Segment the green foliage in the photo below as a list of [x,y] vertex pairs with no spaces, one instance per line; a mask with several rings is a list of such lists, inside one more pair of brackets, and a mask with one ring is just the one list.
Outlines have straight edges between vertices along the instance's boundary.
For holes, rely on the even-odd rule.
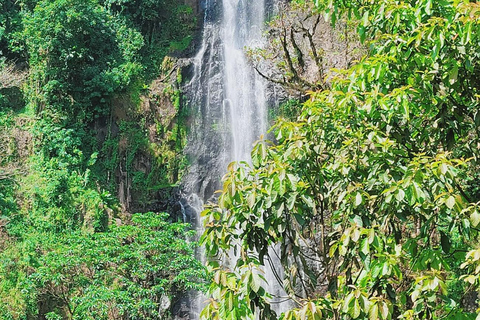
[[[187,49],[192,39],[192,35],[196,25],[196,20],[191,7],[174,1],[162,0],[103,0],[104,6],[113,12],[126,18],[143,36],[147,45],[143,48],[142,55],[145,57],[144,64],[150,67],[158,68],[167,53],[176,52],[180,52]],[[146,77],[152,76],[147,74]]]
[[22,53],[16,52],[15,47],[17,46],[15,34],[21,30],[20,4],[16,1],[6,0],[0,0],[0,60],[5,57],[12,59],[17,59],[22,58]]
[[[115,2],[60,0],[0,0],[0,90],[0,124],[2,144],[0,156],[0,319],[108,319],[124,317],[131,319],[155,319],[168,317],[170,310],[164,303],[175,299],[186,291],[200,289],[205,275],[204,269],[192,254],[196,244],[185,241],[192,236],[185,225],[167,223],[165,214],[124,215],[119,215],[118,200],[112,196],[117,190],[117,173],[126,170],[130,189],[144,208],[160,188],[177,183],[184,162],[181,152],[185,143],[184,111],[181,107],[181,92],[174,88],[171,94],[175,104],[178,121],[159,119],[166,124],[158,140],[152,141],[145,121],[141,121],[139,110],[124,110],[120,98],[140,104],[137,87],[146,82],[141,76],[155,77],[159,66],[166,53],[187,48],[195,21],[190,8],[170,1],[130,1]],[[23,88],[28,110],[33,111],[24,120],[16,112],[24,106],[14,103],[22,83],[25,58],[29,62],[28,81]],[[112,110],[120,111],[129,120],[122,123],[111,115]],[[109,128],[98,128],[98,119],[109,123]],[[148,171],[140,165],[143,160],[152,164]],[[118,121],[120,132],[113,132],[114,121]],[[105,142],[99,137],[102,130],[107,131]],[[113,226],[114,220],[121,226]]]
[[2,176],[6,173],[0,171],[0,224],[3,219],[8,219],[12,212],[16,210],[17,206],[15,200],[15,192],[14,194],[15,186],[15,182],[14,178],[8,175]]
[[15,160],[15,149],[11,132],[14,125],[12,117],[12,113],[0,111],[0,145],[1,143],[0,152],[0,225],[5,224],[5,221],[9,220],[12,213],[16,211],[17,207],[15,196],[15,190],[17,186],[17,183],[14,170],[9,164]]
[[57,232],[79,228],[93,229],[97,231],[104,231],[107,221],[107,211],[114,206],[113,198],[106,192],[100,191],[92,178],[90,169],[95,162],[97,153],[85,154],[82,150],[89,151],[83,143],[81,126],[75,129],[66,129],[50,120],[44,120],[35,122],[34,134],[37,152],[29,160],[30,174],[23,179],[19,193],[26,199],[24,205],[28,204],[28,212],[17,212],[17,218],[23,220],[23,224],[35,227],[39,230]]
[[299,100],[295,99],[291,99],[287,101],[282,103],[281,103],[277,109],[270,109],[269,120],[273,121],[279,118],[283,118],[291,120],[295,120],[298,116],[300,116],[302,109],[302,104]]
[[[230,165],[218,203],[204,211],[206,230],[202,239],[207,251],[215,259],[208,264],[215,275],[210,290],[213,298],[203,312],[203,319],[254,319],[256,313],[263,319],[474,319],[475,315],[463,308],[462,297],[471,290],[478,290],[479,280],[478,226],[480,222],[479,202],[473,182],[477,176],[479,144],[478,119],[480,76],[478,63],[480,26],[480,8],[475,2],[463,1],[346,1],[315,1],[321,10],[334,22],[343,15],[357,23],[360,37],[371,46],[369,54],[349,70],[337,70],[330,90],[312,92],[310,100],[305,103],[301,117],[295,122],[279,121],[274,129],[277,144],[261,140],[252,150],[252,164],[242,163]],[[262,279],[253,280],[253,274],[261,274],[274,244],[278,244],[280,258],[285,275],[283,286],[297,306],[279,316],[270,310],[268,288]],[[220,264],[218,258],[233,251],[239,253],[232,270]]]
[[[188,225],[166,222],[167,214],[134,214],[131,225],[110,226],[106,232],[87,234],[79,232],[59,234],[37,233],[29,234],[25,241],[16,245],[23,247],[21,254],[12,256],[13,251],[6,251],[1,254],[0,267],[0,275],[11,281],[10,292],[3,282],[0,288],[0,314],[3,319],[9,319],[7,315],[20,312],[20,310],[12,310],[11,299],[4,300],[5,294],[13,293],[25,300],[19,304],[24,306],[24,314],[37,317],[48,315],[51,319],[110,319],[113,314],[134,319],[157,319],[167,314],[169,310],[163,310],[160,305],[162,298],[174,299],[180,293],[193,289],[200,289],[205,275],[204,267],[192,256],[195,244],[186,241],[186,237],[192,236],[192,231],[186,232]],[[38,307],[36,301],[50,301],[50,304]],[[23,264],[28,257],[28,264]]]
[[114,17],[94,0],[84,1],[59,0],[55,1],[40,1],[32,12],[26,12],[23,21],[25,28],[23,33],[28,50],[32,72],[30,83],[32,87],[29,96],[39,109],[46,108],[66,112],[72,116],[89,119],[94,115],[108,111],[107,102],[114,93],[126,88],[134,77],[140,73],[141,66],[136,60],[136,54],[143,44],[141,34],[127,27],[121,19]]
[[185,158],[182,152],[186,142],[186,135],[183,115],[179,111],[173,119],[168,120],[173,123],[166,127],[160,127],[153,141],[148,130],[150,125],[142,121],[143,114],[136,115],[134,120],[121,121],[117,137],[108,137],[99,152],[98,159],[91,169],[94,177],[105,182],[105,187],[109,190],[115,191],[119,182],[112,178],[112,172],[119,171],[129,184],[129,190],[134,200],[133,206],[137,208],[147,208],[161,189],[170,188],[177,184],[185,169]]

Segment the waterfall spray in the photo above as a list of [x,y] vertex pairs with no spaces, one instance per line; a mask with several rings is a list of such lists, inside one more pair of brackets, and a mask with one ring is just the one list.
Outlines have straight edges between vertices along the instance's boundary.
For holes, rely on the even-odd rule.
[[[195,59],[194,74],[188,90],[191,94],[191,105],[194,109],[195,118],[189,140],[187,152],[191,160],[191,169],[184,183],[187,193],[205,201],[211,198],[215,190],[220,187],[220,179],[231,161],[250,161],[250,154],[253,144],[267,129],[267,85],[249,64],[245,52],[246,48],[262,47],[263,41],[262,37],[268,11],[266,0],[206,0],[205,5],[205,12],[202,44]],[[274,295],[273,308],[283,312],[280,302],[286,294],[277,280],[280,270],[275,271],[268,265],[264,271],[269,284],[267,290]],[[271,252],[273,264],[279,265],[272,247]],[[197,303],[200,309],[202,303]]]

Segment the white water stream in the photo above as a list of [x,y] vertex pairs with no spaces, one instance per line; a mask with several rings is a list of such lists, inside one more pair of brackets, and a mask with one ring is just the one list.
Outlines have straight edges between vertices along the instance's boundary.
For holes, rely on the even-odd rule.
[[266,87],[264,81],[259,77],[248,63],[245,54],[245,47],[262,46],[262,34],[265,21],[265,2],[261,0],[250,1],[244,0],[223,0],[223,15],[222,32],[224,44],[225,86],[225,100],[229,106],[231,130],[233,140],[232,153],[232,161],[249,160],[253,142],[258,139],[260,135],[266,132],[266,104],[265,93]]
[[[211,197],[214,191],[220,188],[220,178],[225,173],[227,164],[233,161],[250,161],[250,153],[254,144],[267,129],[267,85],[249,64],[245,52],[246,48],[262,47],[263,41],[262,35],[269,10],[266,0],[205,0],[204,5],[205,12],[202,45],[195,59],[195,67],[193,77],[188,91],[192,94],[191,104],[196,110],[189,141],[190,146],[187,151],[192,159],[190,172],[185,182],[186,188],[190,194],[189,205],[199,211],[198,199],[206,201]],[[279,301],[286,295],[268,266],[265,271],[266,278],[269,284],[266,290],[278,297],[273,301],[273,308],[278,311],[284,311]],[[192,319],[198,319],[198,312],[203,306],[199,303]],[[198,225],[201,218],[197,217],[194,222]],[[196,205],[191,205],[192,199],[196,199]],[[272,262],[278,266],[279,261]],[[182,205],[183,215],[185,210]],[[271,0],[274,4],[277,0]]]

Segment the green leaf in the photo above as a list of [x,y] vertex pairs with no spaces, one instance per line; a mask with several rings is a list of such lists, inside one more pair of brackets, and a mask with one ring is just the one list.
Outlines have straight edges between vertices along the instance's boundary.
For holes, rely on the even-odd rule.
[[362,204],[363,200],[362,194],[359,192],[357,192],[355,198],[355,203],[354,203],[356,207],[360,206]]
[[252,290],[256,293],[259,291],[261,283],[261,279],[260,279],[259,275],[254,272],[252,272],[251,275],[251,279],[250,286]]
[[277,218],[281,217],[284,211],[284,205],[283,201],[280,205],[276,205],[276,214]]
[[448,168],[447,164],[443,163],[441,163],[439,167],[441,174],[444,175],[447,173],[448,169]]
[[415,187],[412,185],[410,185],[408,189],[408,191],[407,196],[409,205],[411,206],[415,205],[415,204],[417,200],[416,192],[415,191]]
[[376,303],[372,305],[369,311],[369,320],[378,320],[378,306]]
[[428,15],[431,15],[432,13],[431,9],[432,5],[432,0],[428,0],[426,3],[425,9],[425,13]]
[[359,25],[358,28],[358,35],[359,33],[361,43],[364,43],[366,38],[366,30],[365,26],[361,25]]
[[312,198],[308,195],[302,195],[301,197],[303,201],[307,204],[307,206],[313,209],[315,206],[315,204]]
[[287,202],[287,208],[288,210],[292,210],[295,204],[295,203],[297,196],[297,192],[292,192],[288,195]]
[[382,301],[378,303],[380,304],[379,309],[382,319],[387,319],[389,315],[389,309],[387,303],[383,301]]
[[444,252],[445,253],[449,253],[451,248],[451,244],[450,239],[445,233],[441,231],[440,233],[441,235],[441,243],[442,249]]
[[362,23],[364,27],[367,27],[369,23],[369,11],[365,11],[365,12],[362,19]]
[[344,301],[343,310],[344,313],[349,313],[351,308],[353,305],[352,300],[353,302],[354,297],[353,293],[351,293],[347,295]]
[[453,209],[455,205],[455,198],[453,196],[449,196],[447,200],[445,202],[446,206],[450,209]]
[[415,182],[413,184],[413,188],[415,195],[415,196],[419,203],[423,203],[425,201],[425,197],[426,197],[424,192],[420,186],[420,185]]
[[455,66],[450,70],[449,75],[449,83],[452,85],[457,81],[459,69],[457,66]]
[[373,229],[369,229],[367,235],[368,243],[371,244],[374,242],[375,236],[375,230]]
[[353,307],[349,308],[349,313],[352,318],[355,319],[359,317],[361,313],[361,310],[359,302],[357,299],[354,299]]
[[398,202],[404,201],[403,200],[405,197],[405,193],[402,189],[398,189],[398,191],[396,195],[396,198]]
[[476,227],[480,222],[480,213],[475,209],[471,215],[470,216],[470,220],[472,224],[473,227]]
[[411,295],[411,299],[413,302],[417,301],[418,298],[420,294],[420,290],[418,289],[416,290],[414,290]]
[[337,242],[333,244],[332,244],[329,250],[329,257],[334,257],[338,247],[338,242]]
[[351,234],[351,238],[353,242],[358,242],[359,239],[361,235],[361,232],[359,228],[354,228]]
[[361,241],[361,252],[365,254],[365,255],[369,255],[370,253],[369,239],[367,238],[366,238]]
[[255,203],[256,196],[254,192],[252,192],[252,194],[251,192],[247,198],[247,203],[250,209],[252,209],[254,207]]

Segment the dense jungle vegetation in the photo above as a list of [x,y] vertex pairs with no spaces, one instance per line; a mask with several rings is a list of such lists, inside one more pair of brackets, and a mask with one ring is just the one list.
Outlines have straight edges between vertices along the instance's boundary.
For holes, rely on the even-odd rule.
[[[311,16],[323,17],[338,31],[348,27],[364,47],[363,57],[345,68],[327,71],[318,82],[306,81],[299,70],[306,68],[305,59],[310,58],[322,64],[322,47],[304,54],[293,34],[304,29],[307,41],[314,38],[302,19],[289,29],[284,28],[289,15],[279,15],[275,40],[277,51],[254,53],[258,57],[283,57],[275,64],[281,75],[263,73],[264,77],[293,89],[307,91],[308,96],[298,117],[280,119],[271,130],[273,141],[259,140],[252,152],[252,163],[232,163],[224,179],[223,191],[217,202],[204,211],[206,229],[202,242],[211,257],[209,268],[213,275],[210,289],[211,299],[203,311],[203,319],[256,319],[255,313],[262,319],[479,319],[477,297],[480,284],[480,255],[479,242],[480,212],[479,174],[480,122],[480,6],[477,1],[459,0],[317,0],[296,2],[298,6],[307,6]],[[290,310],[281,315],[276,313],[264,275],[264,266],[275,263],[277,257],[285,271],[277,276],[290,300]],[[226,266],[221,263],[223,255],[235,260]],[[295,111],[290,102],[286,109],[288,115]],[[276,258],[270,248],[277,248]]]
[[[185,141],[184,111],[180,107],[178,83],[182,78],[171,70],[174,64],[172,58],[163,59],[168,53],[174,56],[188,47],[197,24],[193,9],[182,1],[104,0],[0,0],[0,315],[0,319],[156,319],[169,317],[172,305],[188,290],[200,288],[205,270],[194,257],[195,244],[186,241],[191,235],[187,225],[173,221],[164,213],[148,213],[151,207],[143,201],[160,192],[167,192],[177,181],[186,164],[181,152]],[[171,110],[167,115],[154,113],[148,106],[164,96]],[[168,71],[173,77],[157,88],[149,88],[150,81]]]
[[[269,47],[251,53],[253,67],[265,78],[293,94],[295,98],[283,105],[268,138],[258,141],[252,151],[252,163],[231,163],[224,178],[222,194],[203,212],[205,231],[201,241],[209,256],[206,270],[194,257],[195,243],[185,241],[193,236],[187,225],[173,221],[166,213],[152,213],[150,200],[173,189],[188,164],[181,152],[185,144],[187,111],[182,107],[179,83],[183,80],[173,57],[188,49],[197,25],[193,9],[179,0],[0,0],[0,319],[169,319],[174,304],[189,290],[202,290],[204,278],[211,277],[202,319],[281,319],[285,320],[354,319],[477,319],[480,284],[480,112],[480,5],[473,0],[294,0],[269,22]],[[331,69],[327,50],[314,38],[322,20],[348,42],[345,67]],[[279,284],[285,288],[289,310],[278,315],[263,274],[266,266],[278,258],[284,272],[277,274]],[[298,44],[301,37],[308,46],[307,52]],[[161,112],[158,103],[171,106]],[[311,77],[312,67],[318,77]]]

